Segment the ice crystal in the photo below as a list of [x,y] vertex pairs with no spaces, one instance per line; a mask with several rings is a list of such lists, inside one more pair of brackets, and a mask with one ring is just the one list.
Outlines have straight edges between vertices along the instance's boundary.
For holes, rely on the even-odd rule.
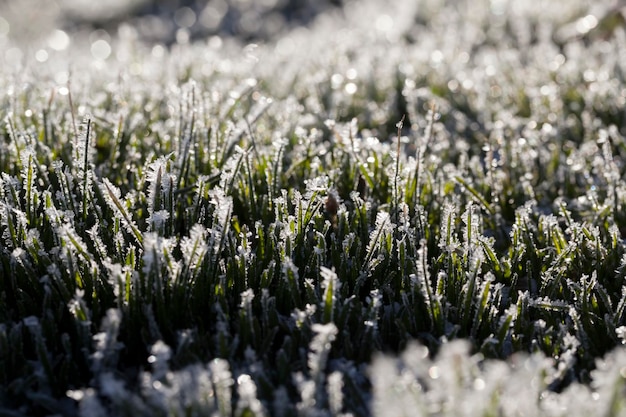
[[[173,253],[176,242],[175,239],[170,239],[164,238],[154,233],[147,233],[144,235],[143,270],[145,274],[155,273],[163,268],[167,273],[170,278],[176,278],[180,269],[180,262],[173,260]],[[155,289],[158,292],[162,290],[159,286],[163,284],[158,279],[154,281]]]
[[207,240],[208,232],[201,224],[194,224],[190,230],[189,235],[183,238],[180,244],[183,257],[188,269],[193,272],[197,271],[199,266],[208,250]]
[[460,248],[460,244],[456,235],[457,207],[451,203],[447,203],[443,208],[439,244],[440,248],[450,253],[454,253]]

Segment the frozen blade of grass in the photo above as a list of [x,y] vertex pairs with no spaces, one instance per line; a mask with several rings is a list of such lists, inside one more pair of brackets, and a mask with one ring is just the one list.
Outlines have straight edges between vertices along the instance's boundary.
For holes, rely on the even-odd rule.
[[20,187],[20,182],[17,178],[6,173],[0,173],[2,179],[3,191],[2,189],[3,198],[6,202],[6,203],[12,207],[19,207],[20,203],[19,193]]
[[[256,142],[252,133],[252,127],[270,108],[273,105],[274,101],[272,98],[261,96],[256,102],[244,118],[244,122],[248,131],[254,150],[256,147]],[[254,82],[256,83],[256,79]]]
[[437,333],[442,335],[444,331],[445,323],[441,300],[438,294],[433,293],[430,280],[430,274],[428,267],[427,240],[422,239],[418,250],[416,263],[415,267],[418,273],[413,276],[419,286],[419,290],[425,300],[426,306],[429,312],[429,317],[431,324]]
[[490,299],[490,294],[491,284],[493,280],[493,275],[489,273],[488,275],[483,278],[484,280],[479,291],[479,298],[477,299],[478,305],[476,309],[473,323],[471,331],[471,337],[476,338],[478,331],[480,327],[483,322],[484,314],[488,306]]
[[[156,176],[154,179],[154,184],[150,186],[149,193],[148,197],[149,199],[148,211],[149,217],[153,217],[155,212],[161,209],[161,197],[162,195],[161,190],[162,170],[163,168],[161,164],[159,164],[157,169]],[[150,181],[150,175],[146,180]],[[155,223],[153,219],[151,223]]]
[[406,278],[408,274],[406,273],[407,259],[407,247],[406,237],[400,240],[396,240],[395,245],[398,258],[398,270],[399,276],[401,280],[399,286],[404,289],[405,288],[410,288]]
[[361,160],[360,156],[357,156],[357,160],[359,160],[358,167],[359,172],[361,176],[361,178],[364,178],[370,190],[375,189],[377,185],[376,184],[375,179],[372,175],[372,174],[366,167],[365,163],[359,161]]
[[622,287],[621,292],[621,296],[617,305],[615,309],[615,315],[614,315],[616,324],[617,323],[623,323],[626,319],[626,287]]
[[274,201],[278,196],[278,191],[280,175],[282,171],[283,159],[283,154],[287,143],[283,139],[277,143],[274,143],[274,147],[277,148],[276,153],[273,159],[272,170],[267,172],[266,175],[268,175],[268,183],[270,184],[269,195],[271,206],[273,209],[274,205]]
[[240,324],[239,330],[240,336],[244,344],[256,347],[258,346],[259,336],[257,335],[258,323],[253,313],[253,303],[255,295],[253,289],[249,288],[240,294],[239,314]]
[[456,206],[450,203],[446,203],[443,209],[440,232],[439,247],[444,251],[451,253],[456,251],[459,246],[459,242],[454,233],[457,217]]
[[229,159],[227,159],[222,168],[222,173],[220,179],[220,186],[228,195],[232,194],[233,188],[237,175],[238,175],[243,161],[246,156],[247,152],[238,146],[235,146],[232,155]]
[[86,246],[82,240],[70,226],[66,224],[60,226],[58,233],[62,238],[67,238],[76,250],[87,262],[92,263],[92,257],[87,250]]
[[312,220],[316,214],[320,213],[321,208],[324,204],[324,202],[320,197],[320,190],[315,190],[312,194],[308,200],[305,213],[302,218],[302,227],[300,227],[300,232],[304,232],[309,224]]
[[71,119],[71,124],[73,129],[74,137],[77,138],[79,137],[78,131],[75,114],[75,109],[73,103],[72,97],[70,80],[68,78],[67,85],[67,93],[69,108]]
[[74,296],[68,303],[67,307],[69,311],[78,321],[89,325],[91,318],[91,312],[87,306],[83,298],[84,294],[84,290],[77,289]]
[[471,312],[474,304],[475,288],[477,283],[480,266],[480,261],[476,259],[471,261],[470,270],[466,274],[467,282],[463,285],[462,290],[463,302],[462,306],[463,320],[463,326],[465,331],[469,331],[469,324],[472,316]]
[[287,286],[287,291],[295,307],[302,307],[302,301],[301,291],[298,283],[299,279],[298,269],[296,265],[292,262],[290,258],[288,258],[282,261],[282,272],[283,278],[286,282]]
[[34,218],[35,210],[37,206],[37,201],[38,193],[34,185],[36,178],[36,172],[34,166],[36,162],[34,152],[31,147],[27,147],[22,154],[22,171],[21,173],[23,181],[23,188],[26,194],[26,214],[27,218],[32,225],[32,226],[36,226],[36,222]]
[[206,214],[206,207],[203,203],[208,199],[210,187],[218,182],[220,178],[220,173],[213,176],[208,176],[202,175],[197,178],[196,183],[193,187],[194,192],[193,201],[193,218],[197,223],[204,224],[207,219],[205,218]]
[[302,196],[299,191],[295,190],[293,199],[292,203],[295,207],[295,215],[297,228],[294,232],[297,240],[296,244],[300,243],[303,237],[303,231],[305,227],[303,211],[303,205],[307,205],[307,210],[310,203],[309,201],[303,201]]
[[87,209],[89,197],[89,190],[90,186],[89,179],[89,159],[90,154],[89,149],[89,143],[91,131],[91,118],[87,118],[87,124],[84,143],[84,149],[83,174],[82,183],[83,181],[82,197],[83,221],[86,221],[87,217]]
[[375,223],[375,229],[370,233],[369,242],[367,248],[366,255],[362,265],[366,266],[371,267],[374,255],[377,251],[377,247],[384,238],[385,234],[387,233],[390,226],[390,217],[388,213],[383,211],[377,212]]
[[[401,199],[399,188],[400,174],[400,163],[401,141],[402,136],[401,134],[405,116],[403,114],[401,120],[396,124],[397,130],[397,142],[395,159],[393,193],[394,203],[396,214],[399,217],[399,206]],[[398,217],[396,219],[396,224],[399,224],[399,220]]]
[[132,288],[131,286],[133,278],[134,273],[137,268],[137,257],[135,249],[132,245],[129,249],[127,254],[124,258],[124,268],[126,272],[125,289],[125,294],[126,296],[124,300],[126,303],[130,302],[131,296],[131,292]]
[[501,263],[494,252],[492,244],[488,240],[483,237],[479,237],[479,242],[483,249],[487,259],[491,263],[494,272],[496,276],[503,275],[505,272],[502,267]]
[[553,246],[558,257],[565,249],[567,247],[567,243],[558,224],[556,217],[553,215],[548,215],[546,216],[542,216],[539,220],[538,231],[543,234],[546,241],[552,243]]
[[12,211],[9,207],[9,205],[4,205],[5,212],[4,219],[6,221],[2,222],[5,223],[7,228],[7,232],[3,233],[3,237],[5,237],[5,242],[7,233],[10,240],[11,244],[14,249],[18,248],[20,245],[18,238],[15,224],[13,220]]
[[340,290],[341,284],[335,272],[325,267],[321,267],[320,272],[322,280],[322,287],[324,290],[324,295],[322,300],[323,314],[323,323],[329,323],[333,321],[336,300]]
[[[214,207],[215,211],[213,221],[213,235],[212,239],[214,255],[219,255],[224,247],[228,233],[233,206],[233,201],[232,197],[226,194],[222,188],[216,188],[208,192],[211,198],[210,202]],[[219,240],[215,239],[216,236]]]
[[73,187],[74,177],[66,166],[60,161],[55,161],[52,165],[53,170],[57,177],[60,184],[60,190],[57,190],[56,195],[56,199],[62,209],[70,209],[76,216],[80,215],[76,211],[76,207],[75,196],[71,191]]
[[496,335],[499,344],[501,355],[502,353],[504,357],[508,354],[511,348],[510,346],[505,346],[505,342],[510,333],[516,319],[517,315],[517,306],[513,303],[505,312],[503,316],[501,316],[499,326]]
[[[254,177],[253,179],[254,172],[250,163],[251,153],[247,150],[245,157],[245,165],[247,184],[247,189],[246,196],[249,200],[250,210],[254,219],[259,217],[258,211],[259,203],[255,188]],[[256,146],[253,140],[251,148],[254,152],[258,161],[259,158],[256,152]],[[250,133],[251,137],[254,136]]]
[[[347,132],[339,132],[336,127],[336,120],[327,120],[325,124],[335,138],[336,142],[342,146],[337,148],[342,152],[345,152],[344,146],[346,142],[350,144],[348,155],[356,161],[356,166],[354,176],[358,172],[367,184],[367,186],[370,190],[375,189],[376,185],[375,179],[371,170],[367,168],[368,164],[363,161],[355,140],[355,136],[358,132],[357,131],[356,119],[352,119],[350,123],[347,126]],[[374,158],[373,166],[379,166],[380,162],[376,153],[371,156]]]
[[430,143],[433,137],[433,129],[434,123],[438,115],[436,107],[434,103],[429,110],[427,118],[428,120],[428,124],[424,133],[425,138],[425,142],[423,145],[419,144],[416,146],[415,161],[416,165],[415,166],[414,178],[412,183],[413,187],[412,191],[413,207],[418,207],[421,195],[421,181],[423,172],[424,156],[430,145]]
[[[193,84],[190,96],[191,117],[191,122],[190,120],[189,125],[185,130],[182,151],[181,153],[179,148],[177,155],[179,168],[178,180],[176,185],[176,189],[180,189],[181,187],[189,185],[184,182],[188,177],[191,163],[191,155],[190,150],[194,145],[196,138],[196,125],[195,94],[195,84]],[[183,128],[181,123],[181,125],[181,131]]]
[[185,264],[186,271],[193,276],[199,273],[199,268],[202,261],[209,248],[207,244],[207,238],[208,232],[201,224],[195,224],[191,229],[188,237],[183,238],[180,245]]
[[118,197],[119,193],[119,190],[105,178],[102,183],[106,190],[106,194],[109,198],[109,200],[112,204],[111,205],[121,216],[126,225],[131,231],[137,242],[142,248],[143,244],[143,238],[141,233],[120,201]]
[[495,210],[478,191],[474,188],[466,181],[460,176],[455,176],[455,180],[463,186],[480,204],[491,215],[496,215]]
[[567,302],[560,300],[553,300],[547,297],[541,297],[529,300],[529,305],[533,307],[539,308],[544,310],[559,311],[564,312],[569,310],[570,306]]
[[478,246],[479,246],[480,232],[479,225],[481,218],[479,214],[476,211],[474,204],[470,202],[467,206],[466,210],[463,214],[462,219],[465,225],[463,234],[464,240],[464,246],[463,257],[465,265],[469,265],[473,261],[472,257],[482,261],[484,257]]
[[145,177],[148,184],[148,222],[151,230],[156,231],[167,236],[171,235],[174,221],[176,216],[174,196],[176,195],[175,183],[177,178],[169,172],[168,161],[171,155],[164,157],[160,157],[149,165]]
[[144,274],[154,281],[153,293],[159,297],[163,295],[163,291],[168,279],[175,277],[178,269],[172,261],[170,253],[173,243],[171,239],[167,239],[153,232],[145,233],[144,240],[143,265],[143,270]]

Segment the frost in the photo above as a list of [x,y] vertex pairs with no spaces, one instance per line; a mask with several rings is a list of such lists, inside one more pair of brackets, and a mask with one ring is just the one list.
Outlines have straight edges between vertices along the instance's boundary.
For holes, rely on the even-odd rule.
[[326,176],[320,176],[309,180],[305,180],[307,191],[310,192],[323,192],[327,190],[329,186],[329,178]]
[[333,314],[335,305],[338,301],[341,287],[341,283],[334,271],[322,266],[320,272],[322,279],[321,287],[324,289],[323,300],[324,305],[321,307],[324,309],[328,309],[330,312],[325,319],[332,321],[333,319]]
[[220,182],[220,188],[224,190],[228,190],[231,188],[236,176],[238,173],[245,155],[245,151],[239,146],[235,145],[232,155],[227,159],[221,171]]
[[176,177],[169,172],[168,163],[169,157],[162,156],[148,166],[146,176],[146,181],[148,184],[148,209],[149,215],[148,220],[151,225],[153,230],[163,230],[165,222],[169,219],[169,212],[172,202],[172,196],[176,189]]
[[158,277],[154,282],[154,290],[157,294],[162,291],[165,283],[161,281],[165,278],[173,279],[178,276],[181,266],[179,261],[175,261],[173,255],[176,243],[176,239],[172,238],[165,238],[152,232],[144,235],[143,270],[144,274],[153,274]]
[[457,214],[457,210],[456,206],[448,202],[443,208],[439,243],[439,247],[443,250],[445,250],[450,253],[456,252],[461,247],[455,232],[456,228]]
[[257,398],[257,389],[255,384],[251,377],[246,374],[241,374],[237,379],[237,391],[239,399],[238,398],[237,408],[235,411],[236,415],[244,415],[244,413],[251,413],[255,416],[261,417],[266,415],[266,413],[262,403]]
[[123,346],[117,340],[119,333],[122,317],[121,311],[117,309],[109,309],[102,321],[100,332],[93,336],[94,346],[95,351],[92,355],[92,371],[97,374],[110,367],[114,367],[117,365],[118,355]]
[[163,230],[166,222],[170,217],[169,211],[165,210],[156,210],[158,211],[153,211],[149,218],[148,217],[148,222],[152,225],[152,229],[158,231]]
[[[0,351],[0,379],[7,387],[2,410],[9,414],[237,416],[516,416],[613,415],[624,410],[626,291],[624,109],[626,103],[624,9],[599,2],[560,0],[536,3],[501,0],[453,1],[222,0],[161,2],[158,14],[144,14],[146,0],[117,1],[110,17],[66,0],[50,13],[21,13],[18,4],[0,7],[0,109],[0,317]],[[25,48],[15,34],[37,28],[72,39],[72,49],[49,37],[40,50]],[[77,18],[70,9],[90,18],[55,31],[56,19]],[[142,12],[127,23],[121,9]],[[313,20],[331,2],[342,6]],[[257,43],[242,45],[237,34]],[[74,25],[90,36],[75,36]]]
[[164,377],[169,369],[168,362],[172,355],[171,349],[164,342],[159,340],[151,347],[150,351],[150,355],[147,359],[148,363],[152,364],[153,372],[153,378],[160,379]]
[[312,329],[315,335],[309,347],[308,365],[312,374],[315,379],[321,377],[322,373],[325,369],[332,342],[334,341],[338,332],[337,328],[334,323],[322,324],[317,324],[313,324]]
[[183,257],[186,264],[190,271],[195,274],[209,248],[207,242],[208,230],[199,224],[194,224],[191,229],[188,237],[184,237],[181,242],[180,245]]
[[223,189],[219,188],[214,188],[209,193],[211,199],[210,201],[215,209],[215,222],[214,229],[221,233],[225,233],[232,207],[233,202],[231,197],[226,195]]

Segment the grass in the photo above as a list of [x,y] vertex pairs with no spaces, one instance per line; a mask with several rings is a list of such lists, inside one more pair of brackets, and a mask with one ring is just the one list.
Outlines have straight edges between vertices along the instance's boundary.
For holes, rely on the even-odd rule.
[[[422,1],[414,8],[386,7],[372,1],[345,7],[345,16],[323,16],[310,28],[255,48],[225,38],[172,46],[168,51],[139,42],[127,28],[110,42],[115,54],[103,62],[90,56],[77,39],[71,50],[53,53],[47,62],[9,65],[0,70],[0,114],[5,122],[0,133],[0,413],[7,415],[235,415],[239,416],[346,415],[624,415],[625,315],[624,112],[623,24],[576,32],[574,37],[561,36],[592,12],[583,2],[557,2],[539,9],[497,2],[465,7]],[[71,61],[70,83],[55,81],[65,76]]]

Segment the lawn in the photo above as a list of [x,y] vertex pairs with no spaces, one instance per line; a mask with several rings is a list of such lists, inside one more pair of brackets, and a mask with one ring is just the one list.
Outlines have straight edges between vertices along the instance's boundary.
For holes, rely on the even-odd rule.
[[[197,10],[180,8],[173,16],[174,30],[155,38],[156,19],[66,24],[35,39],[29,32],[15,39],[8,19],[0,18],[0,292],[0,416],[43,415],[98,416],[626,416],[626,182],[626,12],[607,1],[561,0],[530,3],[502,0],[389,2],[382,0],[345,1],[343,6],[301,6],[302,20],[271,20],[294,11],[279,2],[261,1],[264,20],[276,24],[256,40],[245,11],[256,6],[232,0],[225,15],[246,22],[222,27]],[[204,33],[222,28],[221,36]]]

